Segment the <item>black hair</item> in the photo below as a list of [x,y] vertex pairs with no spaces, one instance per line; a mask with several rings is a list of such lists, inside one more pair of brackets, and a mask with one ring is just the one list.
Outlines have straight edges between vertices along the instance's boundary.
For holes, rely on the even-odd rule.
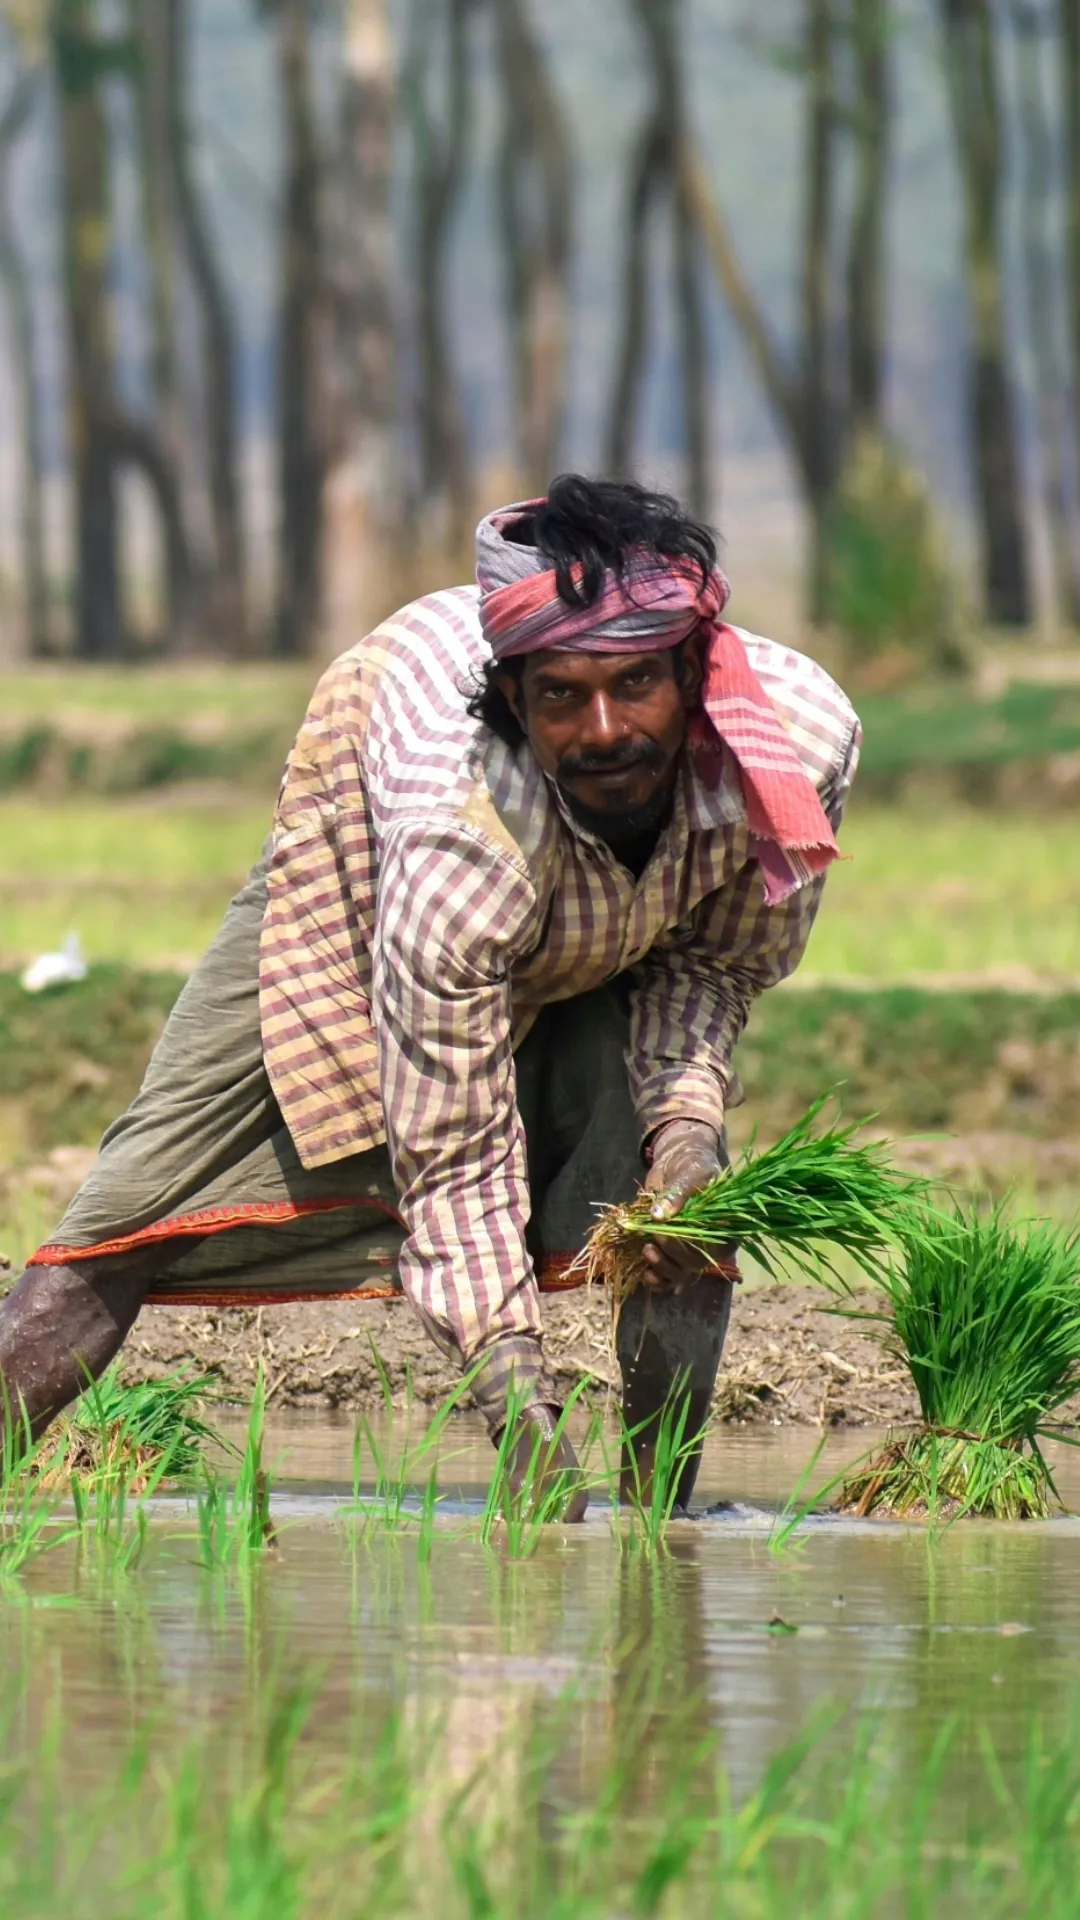
[[[625,581],[635,552],[644,551],[667,560],[684,559],[700,569],[703,588],[717,560],[717,540],[711,529],[685,515],[674,497],[649,491],[635,483],[594,480],[570,472],[555,478],[542,505],[530,509],[504,530],[508,539],[537,549],[555,570],[557,591],[567,606],[580,609],[593,605],[600,595],[606,569]],[[501,662],[486,662],[475,686],[468,690],[467,712],[514,748],[525,736],[497,680],[499,674],[510,674],[520,687],[525,662],[520,656]],[[682,649],[674,662],[676,674],[681,674]]]

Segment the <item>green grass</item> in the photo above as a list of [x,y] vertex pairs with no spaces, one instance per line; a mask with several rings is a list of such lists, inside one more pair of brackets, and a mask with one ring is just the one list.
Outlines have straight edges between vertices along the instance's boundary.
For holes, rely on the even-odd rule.
[[68,930],[77,930],[89,959],[141,966],[192,967],[218,930],[225,908],[259,854],[272,819],[272,797],[262,802],[220,798],[209,804],[60,802],[43,806],[20,798],[0,801],[0,964],[14,966],[59,944]]
[[[807,975],[887,981],[912,973],[983,975],[990,971],[1080,977],[1080,845],[1069,816],[1037,818],[1015,813],[981,814],[966,808],[865,805],[857,794],[841,838],[846,859],[834,867],[802,970]],[[223,796],[198,804],[175,797],[113,803],[89,796],[81,801],[0,800],[0,965],[14,967],[77,929],[91,958],[145,966],[195,962],[216,931],[227,903],[258,856],[273,815],[273,781],[262,798]]]
[[1077,685],[1033,684],[1017,681],[994,699],[981,699],[966,691],[932,687],[907,695],[860,697],[858,704],[865,735],[863,773],[876,791],[902,776],[923,770],[932,773],[966,771],[969,791],[978,795],[981,782],[1009,763],[1021,760],[1044,762],[1048,757],[1080,753],[1080,689]]
[[1071,811],[1044,818],[1014,811],[983,813],[957,805],[867,805],[857,783],[850,813],[840,833],[844,860],[833,865],[802,973],[839,980],[850,975],[882,984],[910,974],[982,975],[1015,971],[1080,979],[1080,846]]
[[318,677],[319,663],[310,661],[288,666],[180,665],[173,667],[80,667],[76,665],[30,668],[0,673],[0,707],[9,733],[33,723],[52,725],[76,738],[91,722],[99,735],[104,724],[115,734],[131,727],[175,727],[182,722],[195,736],[214,737],[249,728],[297,725]]
[[999,1208],[985,1215],[973,1209],[946,1216],[927,1214],[883,1284],[888,1304],[885,1323],[888,1351],[911,1373],[924,1423],[916,1433],[900,1435],[846,1483],[840,1502],[861,1512],[936,1513],[943,1510],[1007,1519],[1046,1517],[1056,1504],[1055,1488],[1039,1445],[1053,1416],[1080,1388],[1080,1241],[1041,1221],[1009,1224]]

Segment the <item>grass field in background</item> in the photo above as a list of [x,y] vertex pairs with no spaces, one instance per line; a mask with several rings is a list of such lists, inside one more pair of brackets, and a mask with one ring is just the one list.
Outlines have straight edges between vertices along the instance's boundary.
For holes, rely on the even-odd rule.
[[[842,838],[848,859],[834,867],[802,976],[887,980],[914,973],[973,974],[1023,972],[1080,979],[1080,838],[1070,817],[1029,818],[956,809],[924,811],[908,806],[859,806],[856,800]],[[90,956],[142,965],[190,966],[214,935],[227,902],[259,852],[272,815],[272,803],[236,795],[201,804],[176,795],[114,803],[88,797],[51,804],[27,797],[0,800],[0,966],[13,967],[77,930]]]

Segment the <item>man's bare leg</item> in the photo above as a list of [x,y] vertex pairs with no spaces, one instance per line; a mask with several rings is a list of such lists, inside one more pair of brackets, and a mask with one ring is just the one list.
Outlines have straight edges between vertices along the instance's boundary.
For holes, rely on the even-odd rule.
[[0,1375],[12,1412],[23,1408],[34,1438],[86,1387],[89,1377],[97,1379],[120,1349],[135,1320],[153,1281],[171,1263],[160,1245],[69,1266],[29,1267],[0,1304]]

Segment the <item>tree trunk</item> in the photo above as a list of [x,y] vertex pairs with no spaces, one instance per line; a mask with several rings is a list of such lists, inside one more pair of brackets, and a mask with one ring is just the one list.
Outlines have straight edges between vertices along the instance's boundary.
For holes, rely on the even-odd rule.
[[684,11],[681,0],[644,0],[642,21],[651,40],[657,89],[657,119],[669,132],[668,171],[673,198],[675,273],[674,287],[683,403],[683,441],[686,463],[686,499],[692,512],[703,518],[709,509],[709,370],[703,295],[700,275],[699,240],[692,199],[685,189],[679,157],[690,140],[681,55]]
[[403,504],[397,413],[396,269],[391,200],[391,174],[394,125],[394,54],[386,0],[348,0],[343,43],[339,146],[332,174],[333,238],[329,262],[333,325],[334,423],[333,463],[324,489],[327,623],[334,646],[345,647],[389,609],[399,584]]
[[[138,0],[128,0],[129,33],[136,52],[135,92],[142,213],[148,266],[151,353],[150,380],[154,406],[155,440],[152,463],[162,470],[155,481],[144,459],[136,457],[154,487],[164,528],[166,565],[166,644],[170,655],[190,651],[197,642],[194,587],[183,494],[184,413],[179,381],[176,331],[175,216],[168,119],[170,49],[167,18],[160,5],[147,7]],[[145,447],[145,431],[140,427],[131,443]]]
[[852,39],[856,79],[855,128],[856,160],[855,197],[847,265],[849,434],[854,438],[881,432],[884,367],[885,203],[887,190],[891,110],[887,41],[890,28],[888,0],[852,0]]
[[1071,388],[1062,360],[1058,327],[1061,309],[1046,221],[1053,194],[1053,154],[1049,107],[1043,83],[1041,40],[1044,17],[1032,0],[1013,0],[1013,18],[1017,42],[1020,109],[1022,221],[1029,324],[1033,351],[1046,518],[1049,532],[1057,609],[1066,624],[1080,627],[1080,531],[1068,480],[1067,425],[1061,401]]
[[200,311],[204,428],[214,540],[215,583],[213,621],[223,645],[231,652],[244,652],[246,645],[245,580],[245,544],[239,472],[237,382],[238,351],[232,311],[207,220],[194,183],[191,162],[192,138],[188,122],[188,61],[189,33],[187,0],[160,0],[166,19],[164,76],[168,81],[167,134],[178,223]]
[[627,208],[622,295],[620,303],[623,325],[610,406],[605,448],[605,469],[614,477],[626,477],[632,472],[637,423],[648,348],[648,226],[653,203],[663,183],[666,136],[651,114],[634,155]]
[[413,136],[416,246],[417,352],[421,502],[425,517],[432,519],[453,550],[460,545],[473,516],[473,482],[466,424],[450,348],[446,285],[447,245],[458,204],[466,160],[470,113],[468,21],[472,0],[450,0],[447,27],[447,96],[444,126],[439,127],[431,98],[430,55],[437,43],[430,0],[420,0],[413,12],[409,57],[403,84]]
[[281,303],[277,355],[281,567],[275,650],[286,658],[311,651],[321,618],[322,494],[326,466],[325,415],[321,405],[320,378],[324,296],[320,218],[320,162],[312,83],[308,0],[282,0],[279,28],[279,64],[283,103],[285,162],[281,246]]
[[665,196],[671,208],[678,365],[682,395],[682,436],[686,467],[685,495],[691,510],[702,517],[709,509],[710,407],[708,348],[700,270],[700,211],[693,171],[680,48],[683,19],[681,0],[634,0],[655,86],[653,103],[633,161],[627,215],[622,341],[612,395],[608,441],[609,464],[614,472],[630,472],[648,348],[648,245],[650,216]]
[[125,640],[121,606],[115,460],[105,421],[112,407],[113,379],[108,273],[110,233],[108,131],[102,102],[93,0],[60,0],[53,21],[53,46],[58,83],[63,209],[64,262],[69,344],[69,419],[74,472],[76,617],[75,652],[83,660],[103,660],[122,656]]
[[1031,616],[1028,565],[1002,287],[1001,228],[1003,177],[1001,150],[1001,112],[996,61],[995,22],[989,0],[940,0],[948,87],[962,183],[965,214],[965,256],[971,331],[970,416],[980,526],[985,610],[992,623],[1024,626]]
[[1080,485],[1080,0],[1060,0],[1062,57],[1060,63],[1063,98],[1066,144],[1065,193],[1065,230],[1069,292],[1068,303],[1072,353],[1073,465]]
[[556,465],[565,409],[569,273],[572,245],[573,171],[569,130],[523,0],[494,0],[505,107],[504,132],[500,154],[499,183],[521,457],[527,489],[545,492]]
[[0,279],[8,308],[15,379],[21,401],[21,504],[20,541],[27,652],[32,657],[45,657],[51,650],[43,503],[44,471],[41,389],[36,366],[36,335],[28,271],[12,221],[8,172],[13,150],[26,124],[37,95],[38,76],[30,72],[19,79],[0,123]]
[[827,525],[841,458],[841,441],[834,398],[832,365],[831,260],[835,190],[834,145],[835,110],[831,0],[804,0],[804,66],[808,96],[805,155],[807,195],[801,274],[803,333],[803,457],[811,517],[811,547],[809,585],[809,614],[815,625],[825,618],[828,588]]

